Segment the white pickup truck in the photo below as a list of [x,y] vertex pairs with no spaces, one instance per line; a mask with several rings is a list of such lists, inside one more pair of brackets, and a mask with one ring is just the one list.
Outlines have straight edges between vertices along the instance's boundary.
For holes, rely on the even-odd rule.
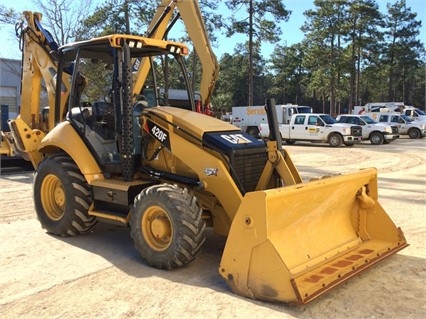
[[406,105],[402,102],[376,102],[372,103],[368,103],[364,106],[355,106],[352,114],[364,115],[379,112],[397,112],[402,114],[400,115],[405,115],[411,120],[422,121],[426,121],[426,115],[425,111],[419,109],[413,106]]
[[361,125],[362,129],[363,140],[370,140],[370,144],[376,145],[387,144],[393,141],[399,137],[398,129],[396,125],[390,125],[386,123],[381,123],[374,121],[370,116],[364,115],[359,115],[347,114],[343,115],[339,115],[336,120],[340,123],[344,123],[356,125]]
[[401,135],[408,135],[412,139],[422,138],[426,136],[426,122],[422,121],[415,121],[411,120],[408,116],[398,113],[386,112],[371,112],[373,113],[368,113],[364,114],[372,117],[376,121],[382,123],[386,123],[390,125],[396,125],[398,128],[398,133]]
[[[297,141],[324,142],[328,143],[331,147],[340,147],[343,143],[347,146],[352,146],[362,140],[362,127],[355,125],[351,125],[340,123],[336,123],[336,120],[327,114],[296,114],[292,116],[289,124],[279,124],[278,126],[282,140],[289,144],[293,144]],[[269,138],[269,125],[262,123],[259,126],[260,135],[264,138]]]

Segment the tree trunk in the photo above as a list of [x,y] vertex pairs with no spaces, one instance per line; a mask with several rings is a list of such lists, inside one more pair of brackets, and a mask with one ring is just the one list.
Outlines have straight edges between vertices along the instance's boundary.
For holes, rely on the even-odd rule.
[[249,97],[248,106],[252,106],[253,104],[253,52],[253,2],[254,1],[250,0],[249,7]]

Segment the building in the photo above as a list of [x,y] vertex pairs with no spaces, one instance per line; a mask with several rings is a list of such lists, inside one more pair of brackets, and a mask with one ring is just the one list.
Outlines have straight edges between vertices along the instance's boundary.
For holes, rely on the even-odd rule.
[[20,76],[21,70],[21,61],[19,60],[0,58],[0,92],[1,118],[0,127],[5,130],[7,129],[7,119],[16,117],[19,111],[20,99],[20,88],[21,80]]

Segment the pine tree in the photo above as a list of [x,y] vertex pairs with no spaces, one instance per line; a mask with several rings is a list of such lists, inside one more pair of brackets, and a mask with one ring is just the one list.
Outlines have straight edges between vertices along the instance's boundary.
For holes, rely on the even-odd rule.
[[386,41],[385,49],[383,52],[384,63],[388,66],[388,101],[402,101],[407,102],[415,68],[419,67],[419,60],[421,52],[424,52],[424,47],[422,43],[415,38],[419,35],[419,30],[422,21],[416,20],[417,13],[412,13],[410,8],[406,6],[406,0],[400,0],[391,5],[387,5],[388,14],[385,19],[386,25],[385,37]]
[[[226,0],[226,6],[234,12],[230,19],[230,23],[227,28],[227,37],[237,33],[248,34],[249,38],[249,60],[248,77],[249,81],[248,86],[249,90],[248,95],[248,106],[253,105],[254,99],[254,86],[253,47],[254,42],[267,42],[276,43],[280,39],[281,31],[278,23],[282,21],[287,21],[291,12],[286,10],[284,4],[283,0]],[[248,13],[248,17],[241,20],[237,19],[236,12],[241,8],[246,8]]]

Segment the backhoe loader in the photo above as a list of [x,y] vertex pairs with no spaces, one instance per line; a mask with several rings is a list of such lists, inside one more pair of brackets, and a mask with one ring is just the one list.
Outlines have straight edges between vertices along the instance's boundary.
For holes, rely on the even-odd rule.
[[[287,150],[282,149],[273,100],[264,101],[271,132],[269,142],[260,141],[221,120],[195,112],[193,93],[184,63],[189,49],[182,43],[131,35],[114,34],[57,47],[45,81],[53,91],[46,120],[48,130],[30,126],[38,111],[29,104],[20,106],[31,115],[10,121],[13,147],[20,153],[26,154],[36,169],[34,180],[34,206],[41,225],[48,233],[60,236],[74,236],[89,232],[99,220],[130,226],[130,234],[143,262],[159,269],[172,269],[183,266],[194,260],[199,253],[205,240],[205,227],[212,227],[215,233],[228,237],[218,270],[235,294],[259,300],[305,304],[379,261],[399,251],[408,245],[401,230],[397,228],[378,202],[377,173],[375,168],[304,183]],[[158,88],[167,85],[186,91],[188,105],[182,108],[154,105],[134,92],[133,62],[149,63],[143,87]],[[49,65],[44,57],[45,51],[39,54],[26,49],[33,39],[24,40],[24,66],[35,71]],[[41,15],[25,12],[26,19],[41,21]],[[105,96],[96,97],[96,88],[108,86]],[[154,88],[154,102],[161,100]],[[27,88],[23,94],[36,91]],[[39,85],[34,81],[26,85]],[[198,10],[195,0],[192,5]]]

